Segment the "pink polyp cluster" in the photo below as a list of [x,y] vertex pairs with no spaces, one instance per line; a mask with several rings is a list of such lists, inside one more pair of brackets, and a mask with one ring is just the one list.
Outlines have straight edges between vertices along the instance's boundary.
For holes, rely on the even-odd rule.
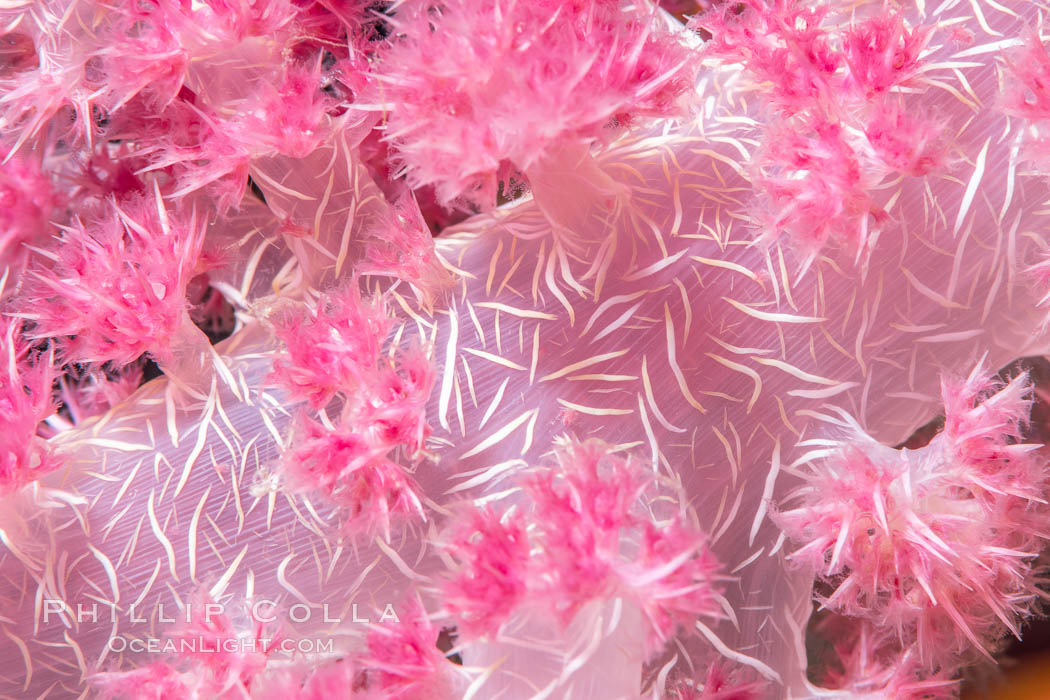
[[558,446],[553,464],[523,478],[523,501],[502,514],[492,509],[469,509],[454,526],[445,546],[458,565],[443,590],[446,608],[468,636],[494,635],[517,610],[549,609],[565,628],[593,601],[624,597],[639,607],[647,621],[649,653],[657,652],[682,627],[699,618],[722,619],[720,589],[725,578],[721,565],[708,549],[706,537],[680,511],[658,520],[648,508],[658,505],[659,483],[642,471],[640,461],[619,456],[602,442],[565,439]]
[[520,512],[501,513],[491,508],[469,510],[460,516],[453,529],[447,536],[446,546],[455,562],[455,575],[451,577],[443,592],[445,607],[459,622],[457,627],[464,636],[472,637],[495,633],[503,623],[524,600],[528,592],[528,572],[530,548],[525,518]]
[[[318,491],[333,503],[345,509],[346,523],[351,530],[380,530],[389,537],[391,517],[423,514],[417,484],[395,458],[417,461],[430,430],[425,418],[425,405],[434,382],[433,371],[426,353],[420,348],[384,350],[391,321],[381,298],[365,302],[355,280],[342,290],[321,296],[314,309],[296,303],[276,312],[274,319],[276,336],[284,345],[275,357],[271,381],[285,389],[293,400],[306,400],[313,411],[321,411],[320,420],[302,412],[283,462],[283,474],[290,488],[305,492]],[[324,411],[337,399],[338,418],[332,424]]]
[[819,598],[826,608],[865,621],[875,638],[884,634],[912,664],[929,672],[943,671],[982,654],[991,655],[1005,631],[1020,636],[1020,624],[1032,614],[1042,594],[1032,570],[1050,532],[1045,525],[1048,486],[1045,465],[1032,451],[1038,446],[1019,443],[1020,429],[1027,417],[1030,386],[1024,374],[1001,386],[977,368],[965,382],[944,382],[945,426],[924,448],[896,450],[871,441],[846,415],[833,420],[854,433],[841,441],[811,439],[801,474],[806,483],[791,495],[776,519],[797,546],[790,558],[813,569],[829,590]]
[[831,9],[829,5],[808,3],[797,0],[752,0],[737,6],[716,6],[692,19],[691,26],[709,32],[713,39],[704,46],[704,52],[725,60],[743,63],[759,82],[771,86],[770,99],[792,114],[803,111],[818,98],[830,99],[828,83],[837,73],[843,59],[832,44],[832,37],[822,26]]
[[703,49],[705,55],[742,64],[755,81],[756,94],[770,109],[764,144],[755,162],[755,182],[762,196],[767,236],[791,235],[800,247],[815,252],[828,243],[841,245],[859,257],[888,217],[878,187],[887,179],[900,176],[921,177],[943,166],[947,160],[943,124],[932,118],[908,113],[907,108],[924,89],[922,55],[933,35],[933,27],[909,26],[900,14],[884,9],[850,22],[840,23],[830,4],[782,0],[751,0],[741,4],[726,3],[693,18],[692,26],[711,32],[714,38]]
[[330,428],[305,416],[299,421],[292,445],[285,455],[283,473],[291,489],[304,492],[318,492],[331,502],[345,509],[346,526],[352,530],[379,530],[389,537],[391,517],[413,515],[422,519],[423,511],[417,485],[412,477],[399,465],[390,459],[390,452],[396,444],[374,436],[368,425],[355,423],[351,417]]
[[768,689],[765,683],[744,678],[742,673],[721,662],[715,662],[707,668],[706,673],[700,674],[703,680],[699,682],[693,679],[679,679],[670,688],[665,700],[759,700],[764,697]]
[[960,683],[951,667],[944,667],[932,672],[916,647],[902,648],[896,632],[865,622],[859,623],[844,617],[827,617],[816,624],[818,639],[828,644],[835,657],[817,671],[820,685],[831,690],[825,692],[830,697],[843,698],[899,698],[903,700],[950,700],[959,696]]
[[31,270],[20,315],[34,322],[30,337],[57,339],[62,357],[68,362],[128,365],[147,352],[161,362],[172,360],[172,339],[176,337],[187,312],[186,287],[195,274],[204,234],[195,214],[187,213],[171,218],[159,196],[155,198],[134,198],[123,202],[109,201],[87,221],[75,220]]
[[276,356],[271,379],[287,391],[294,400],[307,400],[313,409],[323,408],[340,392],[368,391],[377,379],[376,374],[382,348],[390,327],[390,320],[382,299],[365,301],[357,284],[350,284],[340,292],[323,296],[313,310],[300,303],[277,312],[273,320],[277,338],[283,343],[283,350]]
[[133,670],[122,672],[113,672],[97,676],[95,680],[100,687],[104,697],[132,697],[153,700],[175,700],[192,696],[191,687],[180,673],[166,662],[156,662]]
[[369,232],[364,257],[358,268],[360,273],[390,276],[408,282],[428,306],[451,286],[451,276],[434,253],[432,233],[416,198],[405,190],[393,199],[393,205],[386,214]]
[[1004,91],[1001,97],[1003,108],[1010,114],[1023,120],[1029,133],[1024,145],[1026,156],[1041,167],[1045,167],[1050,157],[1050,56],[1038,29],[1029,28],[1020,44],[1006,53],[1002,73]]
[[377,97],[390,108],[387,135],[412,187],[435,186],[439,203],[447,205],[461,198],[473,205],[488,209],[496,204],[498,171],[505,161],[524,172],[566,145],[605,140],[610,120],[674,115],[693,81],[695,63],[681,39],[662,27],[651,6],[644,3],[624,7],[614,0],[575,0],[571,2],[499,0],[443,2],[438,8],[428,1],[403,2],[393,23],[400,38],[385,51],[377,76]]
[[143,364],[139,362],[119,369],[107,371],[99,368],[90,368],[78,373],[67,370],[66,374],[58,379],[59,387],[58,396],[64,409],[68,411],[71,422],[76,425],[93,416],[101,415],[133,394],[143,382]]
[[57,468],[61,463],[60,458],[38,433],[41,423],[53,414],[56,408],[51,398],[51,387],[55,377],[54,359],[52,351],[34,349],[24,338],[21,321],[5,317],[0,323],[0,360],[3,364],[0,373],[0,494],[7,495],[18,490],[41,475]]
[[210,691],[218,695],[227,690],[250,685],[253,678],[265,667],[267,658],[280,643],[280,632],[250,618],[245,630],[237,629],[226,606],[217,605],[206,593],[200,593],[190,602],[188,615],[169,629],[168,636],[177,651],[178,658],[185,660],[194,671],[201,686],[196,692],[204,694]]
[[453,677],[451,664],[437,647],[439,630],[429,619],[419,598],[409,598],[405,602],[403,615],[396,623],[374,625],[367,635],[367,649],[359,661],[365,668],[363,690],[374,692],[375,696],[395,700],[439,700],[454,697],[456,683]]
[[[331,25],[298,20],[299,6],[288,0],[260,3],[130,3],[100,11],[93,3],[42,3],[32,22],[18,20],[20,5],[4,12],[15,28],[11,33],[36,47],[38,63],[14,62],[0,71],[4,95],[0,108],[5,124],[5,141],[17,148],[28,141],[45,142],[64,158],[73,146],[98,151],[102,159],[122,143],[121,161],[136,177],[162,171],[166,194],[181,197],[205,190],[221,211],[237,206],[243,194],[250,160],[279,153],[302,157],[316,149],[332,129],[327,113],[338,102],[315,88],[322,77],[320,46],[330,46],[336,59],[348,52],[346,43],[341,51],[337,40],[368,45],[362,34],[331,36]],[[208,84],[197,72],[203,61],[223,61],[230,71],[229,81]],[[369,21],[364,7],[347,8],[346,17],[361,26]],[[325,74],[324,79],[340,84],[338,74]]]
[[0,165],[0,264],[17,270],[21,269],[26,257],[25,243],[39,245],[44,239],[42,234],[55,203],[50,180],[37,163],[32,160],[16,157]]
[[[235,622],[231,605],[219,605],[205,592],[198,592],[178,613],[178,619],[169,619],[162,639],[156,639],[157,647],[166,648],[168,661],[156,662],[137,669],[97,673],[90,680],[104,698],[125,697],[141,700],[179,700],[185,698],[212,698],[226,700],[249,697],[263,697],[259,690],[274,681],[264,675],[268,660],[283,639],[277,625],[260,621],[256,617],[269,617],[270,610],[265,607],[244,605],[241,616],[248,621],[242,625]],[[300,671],[296,686],[305,681]],[[284,674],[275,674],[279,683]]]
[[761,161],[763,187],[773,219],[770,225],[770,231],[788,231],[801,239],[803,243],[817,249],[831,240],[846,241],[861,252],[870,232],[885,214],[869,195],[871,177],[865,170],[840,124],[819,119],[814,123],[788,123],[771,127],[769,140]]

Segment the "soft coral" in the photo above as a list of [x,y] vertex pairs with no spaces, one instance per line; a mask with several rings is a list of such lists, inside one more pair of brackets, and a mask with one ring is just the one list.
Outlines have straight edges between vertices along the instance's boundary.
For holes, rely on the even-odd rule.
[[653,7],[642,4],[627,6],[608,0],[579,0],[572,2],[501,0],[443,2],[438,10],[431,2],[415,0],[399,4],[393,23],[397,32],[376,74],[380,85],[375,99],[389,108],[387,135],[413,189],[432,184],[442,205],[464,197],[476,206],[489,207],[495,204],[497,172],[506,161],[524,172],[564,145],[598,140],[615,117],[673,116],[679,99],[690,89],[695,68],[685,44],[660,26]]
[[0,316],[0,360],[4,369],[0,372],[0,496],[10,493],[61,465],[61,461],[50,445],[37,435],[41,422],[53,414],[56,408],[52,398],[52,387],[55,377],[52,350],[35,348],[26,341],[22,321]]
[[1019,623],[1033,612],[1033,603],[1042,596],[1033,573],[1034,562],[1050,533],[1043,524],[1048,485],[1044,465],[1032,454],[1034,446],[1017,443],[1019,427],[1027,415],[1028,378],[1023,374],[1003,386],[987,378],[981,366],[965,382],[944,381],[946,428],[923,449],[897,450],[878,444],[843,415],[854,434],[840,443],[816,440],[804,483],[790,498],[796,504],[780,512],[777,519],[790,539],[800,543],[791,558],[808,566],[832,589],[822,602],[832,610],[863,620],[917,645],[917,656],[927,668],[951,667],[978,654],[989,655],[1005,632],[1019,633]]
[[196,215],[170,216],[158,192],[155,200],[136,198],[119,203],[109,199],[101,211],[84,221],[79,219],[63,229],[60,245],[47,255],[51,264],[41,263],[32,270],[35,279],[30,295],[21,307],[21,315],[33,321],[30,337],[58,339],[64,361],[75,362],[130,364],[146,352],[163,363],[172,359],[172,344],[178,336],[188,309],[185,290],[194,273],[203,239],[203,229]]
[[[302,413],[293,441],[283,459],[285,477],[295,490],[318,491],[345,511],[347,525],[352,531],[379,529],[389,536],[392,516],[423,515],[417,484],[396,459],[419,460],[430,429],[425,417],[426,402],[435,381],[430,357],[419,346],[394,347],[384,352],[392,322],[381,297],[366,303],[355,279],[342,289],[321,296],[313,308],[293,302],[275,315],[275,327],[284,345],[276,354],[271,381],[287,390],[295,400],[307,400],[313,409],[322,411],[320,421]],[[333,425],[324,410],[336,397],[341,404],[338,417]]]

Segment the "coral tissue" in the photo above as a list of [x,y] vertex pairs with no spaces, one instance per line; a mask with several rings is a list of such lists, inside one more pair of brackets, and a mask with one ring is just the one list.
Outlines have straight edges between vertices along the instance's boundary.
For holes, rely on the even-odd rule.
[[1043,0],[740,0],[396,0],[0,0],[0,695],[11,697],[442,700],[456,698],[633,699],[955,698],[972,680],[992,678],[1006,648],[1045,608],[1050,489],[1045,453],[1033,440],[1037,386],[1021,358],[1046,355],[1050,285],[1050,49]]

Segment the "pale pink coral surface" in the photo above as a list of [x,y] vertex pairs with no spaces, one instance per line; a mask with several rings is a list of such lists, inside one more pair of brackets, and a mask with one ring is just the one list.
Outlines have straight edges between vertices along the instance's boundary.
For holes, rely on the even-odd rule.
[[[39,55],[3,63],[5,138],[49,150],[45,165],[76,182],[62,246],[33,267],[53,295],[16,311],[80,359],[129,361],[153,352],[168,373],[107,413],[44,441],[23,425],[18,449],[54,451],[64,467],[13,495],[0,515],[4,650],[12,692],[77,694],[86,675],[133,696],[142,688],[158,697],[228,692],[314,697],[334,686],[356,697],[676,697],[951,695],[960,668],[1025,619],[1036,595],[1032,559],[1042,544],[1043,469],[1019,439],[1026,404],[1024,379],[993,389],[981,372],[941,393],[941,376],[967,376],[985,353],[990,368],[1045,347],[1039,276],[1025,271],[1044,258],[1045,175],[1030,154],[1042,123],[999,89],[1000,68],[1040,88],[1033,3],[947,3],[935,9],[751,0],[694,21],[716,35],[704,49],[658,25],[648,4],[568,3],[544,23],[523,3],[453,3],[431,21],[422,2],[391,19],[388,44],[372,36],[363,3],[151,3],[111,16],[92,3],[28,3],[2,15]],[[190,601],[203,590],[228,606],[265,599],[313,612],[287,633],[334,640],[333,650],[204,670],[190,660],[108,649],[114,637],[163,635],[159,605]],[[525,172],[535,197],[454,224],[430,247],[411,201],[385,202],[384,193],[412,196],[387,163],[365,162],[358,147],[378,123],[414,185],[433,185],[440,201],[490,191],[504,159]],[[839,584],[825,602],[856,618],[833,690],[806,681],[804,636],[815,574]],[[203,272],[236,310],[235,334],[212,351],[189,322],[188,281]],[[546,70],[556,56],[514,46],[517,12],[534,44],[558,40],[565,81],[527,85],[507,46]],[[941,410],[947,426],[924,452],[891,449]],[[188,269],[200,229],[229,262]],[[466,80],[488,38],[497,41],[490,81]],[[433,98],[454,97],[451,112],[413,103],[447,66]],[[103,626],[77,615],[78,602],[121,611]],[[437,648],[442,626],[456,627],[457,667]],[[35,425],[51,410],[38,387],[28,414]],[[148,65],[112,36],[166,57]],[[643,120],[692,104],[681,123]],[[376,622],[387,602],[405,614],[398,624]],[[6,375],[31,378],[44,352]],[[242,199],[248,176],[266,202]],[[149,622],[135,623],[124,612],[133,600]],[[301,101],[310,80],[332,88]]]

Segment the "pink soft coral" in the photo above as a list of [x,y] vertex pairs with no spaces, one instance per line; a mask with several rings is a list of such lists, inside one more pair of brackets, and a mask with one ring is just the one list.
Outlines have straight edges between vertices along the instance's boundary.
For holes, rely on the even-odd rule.
[[19,270],[29,254],[25,244],[40,244],[44,239],[55,202],[49,177],[44,173],[37,160],[21,156],[17,156],[0,164],[0,268],[11,267]]
[[240,117],[232,128],[243,133],[241,138],[254,140],[258,148],[266,148],[275,153],[304,158],[319,147],[327,135],[322,125],[329,106],[322,91],[321,61],[319,56],[313,65],[292,64],[285,67],[279,77],[272,82],[262,81],[258,90],[238,110]]
[[352,424],[332,429],[303,415],[300,420],[291,446],[282,459],[283,472],[292,490],[321,493],[329,503],[342,507],[346,527],[353,533],[380,531],[389,539],[392,518],[408,516],[422,518],[424,514],[418,485],[405,469],[388,457],[394,445],[358,432],[358,427]]
[[659,526],[645,523],[641,543],[641,550],[634,564],[623,572],[623,580],[635,593],[637,602],[650,622],[653,632],[650,645],[661,646],[672,638],[679,629],[687,629],[700,617],[718,619],[723,614],[719,607],[720,584],[725,578],[721,564],[708,547],[707,539],[680,518],[676,518]]
[[427,353],[417,345],[384,349],[392,321],[381,298],[368,303],[362,299],[357,284],[353,281],[341,291],[322,296],[313,311],[301,305],[293,305],[278,314],[275,323],[278,338],[284,342],[284,347],[276,355],[271,380],[288,391],[294,399],[307,399],[313,409],[324,408],[337,395],[343,399],[341,418],[344,425],[353,426],[361,437],[376,445],[385,444],[388,449],[401,444],[413,456],[422,451],[429,429],[425,417],[425,405],[434,381],[433,365]]
[[3,364],[0,373],[0,495],[8,494],[61,465],[51,446],[37,434],[41,422],[53,414],[56,408],[52,398],[52,386],[55,378],[53,351],[31,347],[26,340],[21,322],[7,317],[0,317],[0,360]]
[[374,625],[368,634],[367,651],[358,661],[365,668],[363,689],[389,700],[440,700],[452,698],[453,679],[451,674],[452,664],[436,646],[440,631],[430,620],[419,598],[411,595],[400,607],[399,620]]
[[790,114],[831,107],[837,100],[875,97],[896,86],[910,84],[922,66],[920,58],[932,35],[932,28],[908,26],[901,15],[888,8],[870,17],[846,22],[840,26],[829,18],[832,5],[798,0],[746,0],[741,3],[721,4],[691,20],[690,26],[710,32],[714,38],[704,46],[704,55],[743,64],[762,87],[764,97],[774,106]]
[[947,161],[947,145],[942,124],[937,121],[910,114],[899,101],[885,100],[878,105],[866,127],[865,135],[880,162],[893,172],[913,177],[922,177],[942,167]]
[[638,461],[620,457],[599,440],[579,441],[567,438],[559,442],[554,462],[527,475],[522,486],[527,500],[517,509],[500,516],[493,510],[468,510],[446,545],[457,560],[457,572],[443,587],[448,612],[462,620],[467,635],[494,633],[516,611],[538,602],[566,628],[587,604],[621,596],[634,602],[649,621],[648,652],[658,650],[680,627],[692,624],[698,616],[719,619],[724,615],[720,603],[721,566],[708,549],[706,537],[678,512],[658,522],[645,506],[657,500],[661,485],[642,470]]
[[130,364],[146,352],[163,363],[172,359],[171,348],[187,314],[186,288],[194,272],[203,239],[203,229],[196,215],[170,216],[158,194],[156,198],[138,198],[119,203],[110,200],[100,213],[65,227],[58,249],[48,253],[50,264],[41,263],[32,270],[35,280],[29,302],[22,305],[21,315],[34,322],[30,337],[58,339],[64,360],[78,362]]
[[290,62],[276,67],[238,87],[245,93],[218,103],[219,96],[211,96],[217,104],[209,104],[208,99],[185,88],[163,109],[153,109],[137,100],[114,119],[116,129],[140,133],[133,153],[138,174],[155,171],[169,172],[175,180],[168,196],[179,198],[201,190],[213,197],[220,212],[238,206],[244,193],[250,165],[256,159],[281,155],[297,158],[308,156],[330,136],[328,114],[333,105],[322,90],[321,55],[309,63]]
[[271,379],[297,400],[307,400],[313,408],[323,408],[338,392],[352,392],[368,385],[379,361],[381,349],[390,327],[391,322],[381,298],[368,301],[362,298],[359,285],[352,282],[339,292],[325,295],[312,312],[297,305],[278,312],[274,318],[275,332],[285,349],[275,358]]
[[1038,121],[1050,119],[1050,57],[1038,31],[1030,29],[1025,34],[1023,44],[1007,55],[1005,79],[1003,83],[1003,105],[1011,113],[1029,120]]
[[1007,53],[1002,79],[1003,91],[1001,97],[1003,107],[1007,113],[1025,120],[1026,124],[1024,148],[1026,157],[1044,170],[1050,167],[1050,56],[1038,30],[1030,28],[1026,31],[1022,45]]
[[434,382],[433,367],[427,354],[417,346],[383,352],[392,319],[388,316],[381,299],[365,303],[355,281],[342,290],[322,297],[313,311],[302,304],[291,304],[276,315],[275,326],[284,346],[276,355],[271,381],[286,389],[295,399],[307,399],[313,409],[324,409],[337,396],[341,404],[335,424],[323,413],[320,421],[302,413],[292,443],[282,459],[284,476],[294,489],[319,492],[344,510],[350,530],[380,530],[389,536],[391,517],[424,514],[415,481],[396,459],[419,461],[430,429],[425,416],[425,404]]
[[646,485],[636,465],[608,452],[606,446],[597,441],[581,443],[570,441],[561,446],[557,463],[538,472],[526,481],[525,490],[534,505],[536,519],[543,527],[541,556],[546,564],[540,568],[540,584],[551,600],[554,611],[566,625],[586,603],[599,596],[606,597],[616,589],[612,566],[620,560],[621,531],[639,524],[634,508]]
[[770,114],[763,145],[754,157],[752,178],[763,214],[762,234],[767,240],[789,235],[809,262],[827,244],[839,244],[859,259],[888,218],[876,194],[882,182],[899,175],[922,177],[944,166],[947,160],[942,124],[930,116],[907,113],[904,93],[921,94],[922,55],[933,34],[932,28],[908,26],[900,14],[887,7],[869,17],[857,19],[832,16],[830,4],[811,5],[797,0],[749,0],[743,3],[725,3],[693,18],[690,26],[714,34],[703,50],[706,58],[744,64]]
[[192,692],[185,679],[175,668],[165,662],[157,662],[125,672],[114,671],[95,674],[91,679],[94,686],[98,688],[103,698],[127,698],[135,700],[183,700],[192,696]]
[[653,516],[637,506],[655,497],[660,485],[641,471],[639,462],[615,455],[602,442],[565,440],[558,446],[556,467],[543,470],[526,482],[525,489],[534,506],[541,546],[536,556],[537,594],[551,603],[553,610],[566,625],[587,602],[620,594],[635,600],[650,622],[649,651],[660,648],[681,624],[691,624],[698,616],[719,620],[724,614],[718,600],[721,566],[707,548],[706,537],[679,513],[654,526]]
[[189,662],[206,682],[202,692],[219,692],[235,688],[249,688],[254,678],[265,668],[268,656],[276,650],[281,638],[279,633],[263,622],[251,620],[252,627],[246,635],[236,627],[225,605],[216,603],[207,593],[201,593],[194,597],[184,621],[170,631],[169,636],[179,658]]
[[444,545],[457,562],[456,574],[447,581],[444,588],[445,607],[459,622],[458,629],[464,637],[481,636],[494,633],[526,596],[528,583],[529,541],[523,514],[511,512],[502,516],[492,508],[471,509],[464,514]]
[[[345,110],[346,96],[333,88],[333,72],[327,58],[336,52],[342,78],[360,84],[356,72],[367,73],[367,62],[339,43],[351,36],[357,45],[364,41],[350,25],[370,24],[372,19],[364,6],[343,4],[320,25],[317,7],[300,27],[296,15],[309,12],[290,0],[245,1],[102,3],[94,1],[47,0],[33,13],[10,9],[0,11],[0,25],[20,26],[18,51],[35,47],[36,63],[15,58],[7,71],[0,63],[0,118],[7,128],[3,155],[19,150],[29,138],[41,152],[63,156],[98,147],[119,153],[122,164],[138,176],[156,171],[165,195],[177,200],[204,189],[224,212],[239,205],[252,160],[277,155],[303,156],[313,151],[331,134],[329,113]],[[210,61],[224,64],[225,80],[202,79],[201,65]]]
[[691,20],[690,27],[708,32],[712,37],[703,50],[705,56],[745,65],[756,81],[764,87],[763,93],[772,104],[791,115],[804,110],[814,103],[828,100],[844,57],[835,51],[834,40],[822,25],[831,9],[826,5],[813,6],[800,0],[748,0],[742,3],[720,3]]
[[829,614],[813,626],[812,638],[826,644],[830,657],[816,669],[816,680],[824,690],[827,696],[851,700],[858,697],[885,698],[904,700],[953,700],[958,697],[959,683],[952,666],[930,668],[930,661],[920,658],[920,651],[914,646],[902,646],[902,641],[894,632],[866,622]]
[[58,379],[59,393],[63,406],[74,424],[103,413],[127,398],[143,383],[143,363],[135,363],[116,370],[106,370],[98,368],[71,367],[67,368],[66,375]]
[[264,681],[253,688],[252,700],[329,700],[333,698],[352,698],[356,700],[379,700],[374,694],[364,692],[356,685],[359,675],[353,661],[347,658],[340,658],[333,662],[315,666],[306,664],[304,668],[283,669],[268,674]]
[[690,679],[678,679],[668,688],[664,700],[760,700],[766,696],[768,689],[768,683],[747,679],[747,669],[734,668],[727,662],[721,660],[710,664],[702,684]]
[[218,700],[240,700],[261,695],[258,691],[268,682],[264,675],[269,659],[276,651],[282,639],[280,632],[272,624],[256,621],[246,631],[235,624],[227,610],[241,605],[216,603],[207,593],[202,592],[196,595],[180,615],[180,621],[169,630],[160,647],[170,659],[131,670],[96,673],[91,678],[92,683],[102,691],[103,697],[120,697],[132,700],[183,700],[187,698],[214,698]]
[[885,12],[852,24],[844,33],[842,40],[844,57],[849,67],[848,83],[869,97],[886,92],[895,87],[909,84],[923,65],[921,55],[928,45],[934,30],[929,26],[909,27],[900,14]]
[[87,60],[85,76],[92,86],[106,91],[98,103],[108,113],[118,109],[140,93],[149,105],[161,108],[171,102],[181,89],[186,78],[191,55],[178,30],[186,27],[185,19],[174,3],[152,2],[122,4],[117,12],[110,15],[105,38],[95,55]]
[[439,202],[446,205],[461,197],[480,207],[495,205],[497,172],[505,160],[525,172],[555,149],[576,141],[594,142],[613,119],[673,115],[678,99],[689,90],[694,69],[688,50],[668,31],[661,28],[653,7],[645,3],[626,6],[612,0],[551,1],[453,0],[436,8],[429,1],[400,2],[394,22],[397,38],[383,55],[376,99],[389,107],[387,134],[412,188],[435,185]]
[[900,640],[914,640],[918,658],[931,669],[979,654],[989,655],[1006,631],[1019,634],[1019,623],[1032,613],[1034,603],[1042,595],[1035,585],[1034,561],[1050,532],[1043,524],[1048,481],[1043,464],[1032,455],[1033,445],[1018,444],[1019,428],[1027,415],[1029,382],[1024,374],[1002,386],[986,378],[980,366],[964,383],[944,382],[946,428],[923,449],[897,450],[877,444],[844,414],[835,420],[853,433],[845,441],[812,440],[805,444],[817,448],[806,456],[805,484],[790,497],[793,506],[780,512],[778,520],[788,536],[800,545],[791,556],[797,562],[811,567],[832,590],[823,600],[825,607],[893,631]]
[[862,250],[880,218],[884,215],[868,193],[873,182],[861,163],[840,124],[833,122],[818,121],[811,123],[798,119],[771,127],[766,148],[759,157],[757,178],[772,214],[768,225],[771,230],[784,232],[810,250],[818,249],[830,240],[847,240]]
[[414,197],[403,193],[387,210],[383,218],[369,230],[365,257],[358,268],[361,273],[394,277],[410,284],[429,305],[451,286],[452,275],[444,268],[435,252],[433,237],[422,212]]

